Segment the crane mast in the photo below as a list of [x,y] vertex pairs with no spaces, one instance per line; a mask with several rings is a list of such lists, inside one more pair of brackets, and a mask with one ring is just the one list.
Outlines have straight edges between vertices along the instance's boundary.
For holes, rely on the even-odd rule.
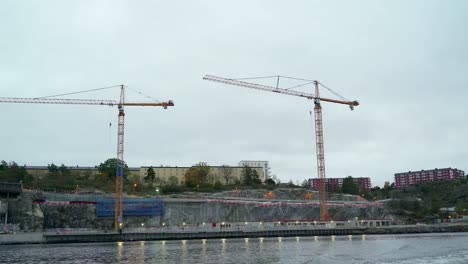
[[339,100],[320,97],[319,88],[319,81],[313,81],[315,88],[315,94],[311,94],[303,92],[279,88],[265,85],[246,82],[238,80],[209,75],[206,75],[202,78],[205,80],[217,82],[225,84],[249,88],[259,90],[272,92],[306,98],[314,101],[315,130],[316,142],[317,168],[319,183],[319,193],[320,215],[320,220],[324,221],[328,220],[328,210],[326,200],[326,190],[325,181],[326,179],[325,170],[324,143],[323,136],[322,112],[321,101],[347,105],[353,110],[355,105],[356,106],[360,105],[358,101]]
[[125,85],[120,85],[120,101],[112,100],[78,99],[40,98],[26,98],[4,97],[0,97],[0,103],[21,103],[44,104],[57,104],[80,105],[95,105],[118,106],[119,113],[118,114],[117,160],[116,168],[115,191],[115,203],[114,210],[115,216],[114,225],[115,231],[121,231],[123,227],[123,192],[124,162],[124,125],[125,117],[124,106],[161,106],[165,109],[170,106],[174,106],[173,101],[149,103],[147,102],[125,102]]
[[118,111],[119,109],[118,118],[118,125],[117,148],[116,176],[115,195],[114,226],[117,231],[117,229],[121,232],[123,225],[123,187],[124,165],[124,160],[123,156],[124,152],[124,124],[125,114],[124,110],[125,96],[125,92],[123,84],[121,87],[120,101],[118,105]]
[[319,196],[320,216],[320,220],[328,220],[328,210],[326,200],[326,196],[325,179],[326,179],[325,170],[324,147],[323,138],[322,109],[320,102],[320,97],[318,85],[318,81],[314,81],[315,89],[314,109],[315,123],[316,148],[317,164],[317,168],[319,183]]

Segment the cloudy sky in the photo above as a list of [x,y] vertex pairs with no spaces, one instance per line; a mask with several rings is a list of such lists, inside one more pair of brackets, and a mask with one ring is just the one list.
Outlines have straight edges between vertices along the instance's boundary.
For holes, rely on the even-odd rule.
[[[40,97],[121,84],[161,101],[173,99],[176,105],[171,109],[134,107],[126,108],[125,159],[129,166],[156,165],[189,166],[204,160],[210,165],[235,164],[241,160],[268,160],[273,172],[283,181],[298,181],[317,176],[312,101],[297,97],[282,95],[204,81],[202,76],[210,74],[231,78],[280,75],[318,80],[347,98],[360,101],[361,105],[351,112],[347,106],[323,103],[327,177],[371,177],[372,185],[383,185],[384,181],[392,181],[395,172],[446,167],[468,170],[467,114],[468,78],[468,2],[463,0],[377,1],[246,1],[27,1],[8,0],[0,2],[0,97]],[[0,104],[2,116],[0,159],[30,165],[56,164],[93,166],[116,154],[117,109],[104,106],[62,105]],[[81,94],[70,98],[118,99],[119,89]],[[150,100],[128,90],[128,101]],[[262,80],[262,83],[274,85],[276,80]],[[312,85],[301,89],[312,93]],[[323,97],[334,97],[323,90]],[[283,81],[283,87],[294,85]]]

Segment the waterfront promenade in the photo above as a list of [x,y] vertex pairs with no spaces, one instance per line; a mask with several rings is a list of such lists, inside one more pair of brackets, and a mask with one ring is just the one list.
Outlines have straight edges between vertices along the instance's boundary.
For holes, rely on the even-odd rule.
[[319,236],[364,235],[369,234],[395,234],[420,233],[468,232],[468,224],[440,224],[436,225],[405,225],[373,227],[332,227],[334,228],[296,226],[290,227],[279,226],[275,227],[254,227],[242,229],[238,228],[229,228],[221,230],[212,230],[208,228],[198,227],[187,228],[183,227],[163,228],[140,228],[124,230],[122,234],[118,234],[113,232],[106,232],[95,230],[77,230],[69,229],[61,231],[60,230],[44,232],[28,233],[4,234],[0,235],[0,244],[22,244],[45,243],[80,243],[130,241],[161,240],[180,240],[203,239],[234,238],[284,237]]

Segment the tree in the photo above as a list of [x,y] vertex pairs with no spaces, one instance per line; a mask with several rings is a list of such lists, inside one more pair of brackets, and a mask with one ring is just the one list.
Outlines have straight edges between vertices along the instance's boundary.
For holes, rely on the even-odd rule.
[[253,183],[252,176],[252,168],[250,166],[246,165],[242,168],[241,174],[244,186],[245,185],[251,185]]
[[48,170],[47,177],[48,185],[51,185],[56,188],[59,187],[56,185],[63,185],[63,179],[62,175],[59,170],[59,167],[53,163],[47,165]]
[[257,170],[253,169],[252,170],[252,183],[255,184],[259,184],[263,183],[261,181],[258,173]]
[[391,187],[390,188],[390,183],[387,181],[385,181],[384,185],[384,189],[390,189]]
[[184,189],[180,184],[179,186],[179,181],[177,177],[173,175],[171,175],[166,182],[163,183],[161,188],[162,192],[166,194],[171,193],[176,193],[183,192],[184,190]]
[[276,183],[273,179],[269,178],[264,182],[265,184],[267,189],[269,190],[273,190],[275,187]]
[[345,193],[357,195],[359,194],[359,189],[352,176],[348,176],[343,180],[342,189],[343,193]]
[[177,177],[172,175],[172,177],[171,175],[168,179],[168,185],[172,186],[176,186],[178,185],[178,181]]
[[275,184],[279,184],[278,185],[282,182],[281,181],[274,173],[271,178],[277,183]]
[[71,173],[70,169],[66,166],[64,164],[60,164],[62,165],[58,168],[58,172],[59,170],[62,174],[66,175],[70,175]]
[[157,185],[155,186],[162,185],[164,183],[161,179],[161,178],[156,176],[154,180],[154,183]]
[[60,182],[61,184],[65,184],[66,186],[70,187],[75,185],[75,179],[72,175],[71,171],[68,167],[63,164],[61,164],[61,165],[58,169],[60,176]]
[[[107,179],[115,180],[117,167],[117,159],[115,158],[109,158],[111,159],[107,159],[104,163],[102,163],[98,166],[98,170],[101,174],[103,176]],[[129,174],[128,165],[124,162],[123,163],[123,176],[125,180],[126,180]]]
[[58,166],[56,166],[53,162],[52,164],[48,164],[48,167],[47,165],[49,173],[57,173],[59,170]]
[[241,173],[241,177],[244,185],[251,186],[253,186],[258,185],[262,183],[260,179],[260,177],[257,171],[249,166],[247,165],[245,165],[242,170]]
[[29,184],[33,183],[34,179],[27,171],[25,167],[24,166],[20,167],[17,163],[13,161],[8,164],[7,162],[3,161],[0,164],[0,181],[13,182],[22,182],[25,184]]
[[226,185],[229,185],[232,177],[233,170],[230,166],[226,165],[222,165],[222,167],[221,171],[222,175],[225,180]]
[[214,186],[213,186],[215,190],[222,190],[223,188],[223,186],[221,182],[217,181],[215,181]]
[[206,183],[208,179],[208,175],[210,174],[210,169],[209,165],[205,162],[200,162],[194,166],[196,167],[196,168],[198,172],[199,176],[201,180],[201,183]]
[[60,167],[52,163],[47,166],[48,169],[46,186],[50,187],[67,189],[74,188],[75,184],[75,179],[72,175],[71,171],[68,167],[63,164],[62,163]]
[[4,160],[2,160],[0,164],[0,170],[3,170],[1,171],[8,169],[8,163]]
[[274,185],[277,183],[272,179],[270,178],[264,181],[266,182],[263,182],[267,185]]
[[185,180],[185,183],[187,187],[198,187],[202,184],[208,183],[209,181],[208,175],[210,174],[210,167],[205,162],[201,162],[188,169],[184,176]]
[[310,188],[310,185],[308,180],[306,179],[304,179],[301,185],[303,188]]
[[201,183],[201,179],[196,168],[192,166],[192,167],[187,170],[184,176],[185,180],[185,183],[187,187],[191,187],[192,188],[200,185]]
[[152,166],[147,169],[147,176],[144,177],[145,181],[149,182],[153,182],[155,180],[156,176],[156,174]]

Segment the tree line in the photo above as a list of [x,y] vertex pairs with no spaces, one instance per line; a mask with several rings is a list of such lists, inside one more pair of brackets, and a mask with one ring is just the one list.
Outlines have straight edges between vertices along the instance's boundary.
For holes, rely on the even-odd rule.
[[[275,181],[271,179],[262,182],[258,171],[248,166],[244,166],[241,171],[241,177],[234,177],[234,172],[233,168],[227,165],[220,166],[220,175],[215,175],[212,171],[209,165],[205,162],[199,162],[188,169],[183,178],[179,180],[176,176],[170,176],[166,178],[159,177],[156,173],[154,167],[149,167],[142,183],[138,175],[131,175],[127,164],[123,163],[123,172],[124,191],[128,193],[144,193],[153,194],[158,186],[163,193],[178,192],[187,190],[196,191],[217,191],[232,188],[244,187],[253,188],[264,186],[271,189],[275,187]],[[29,188],[67,190],[76,190],[85,188],[96,189],[108,192],[112,192],[115,187],[116,168],[118,160],[114,158],[110,158],[96,166],[96,170],[77,170],[63,164],[59,165],[52,163],[47,165],[47,171],[43,173],[35,173],[32,175],[27,171],[26,166],[20,166],[15,162],[8,163],[5,161],[0,162],[0,181],[11,182],[22,182],[25,187]]]

